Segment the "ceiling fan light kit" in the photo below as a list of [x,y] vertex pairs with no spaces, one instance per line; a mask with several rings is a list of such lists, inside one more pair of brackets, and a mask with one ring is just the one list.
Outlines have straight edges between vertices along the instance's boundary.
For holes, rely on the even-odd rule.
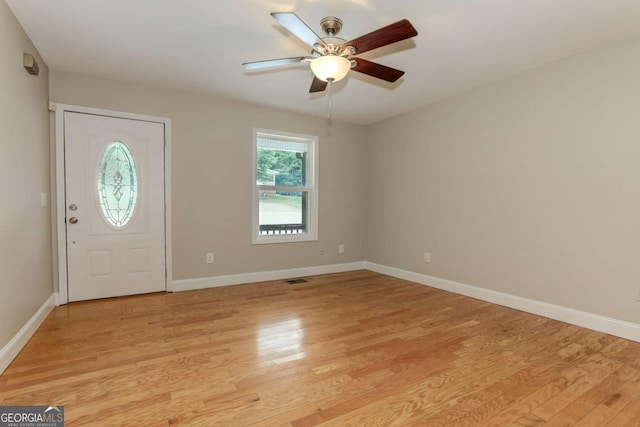
[[294,13],[288,12],[281,13],[275,12],[270,14],[282,25],[297,37],[311,47],[311,56],[287,58],[252,62],[241,64],[248,70],[260,69],[303,62],[308,62],[314,75],[309,93],[324,91],[329,83],[341,80],[352,70],[390,82],[396,82],[405,72],[353,56],[416,36],[417,31],[408,20],[404,19],[347,42],[343,39],[336,37],[342,27],[342,21],[338,18],[331,16],[321,19],[320,26],[327,37],[320,37]]
[[325,82],[335,82],[343,79],[348,73],[351,68],[351,62],[347,58],[340,56],[331,55],[327,56],[320,56],[312,60],[310,66],[315,76],[319,79]]

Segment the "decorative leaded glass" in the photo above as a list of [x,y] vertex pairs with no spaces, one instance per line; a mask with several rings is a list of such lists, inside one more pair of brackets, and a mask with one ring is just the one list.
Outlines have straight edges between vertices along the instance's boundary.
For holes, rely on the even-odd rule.
[[138,182],[135,163],[132,154],[126,145],[116,140],[107,146],[100,160],[98,171],[98,196],[103,216],[114,228],[123,228],[131,220],[136,206],[138,190]]

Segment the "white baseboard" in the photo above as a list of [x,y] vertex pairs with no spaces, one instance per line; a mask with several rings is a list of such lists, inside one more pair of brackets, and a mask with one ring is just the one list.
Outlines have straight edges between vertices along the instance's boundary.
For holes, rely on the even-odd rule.
[[54,293],[45,301],[37,311],[9,342],[0,350],[0,374],[2,374],[22,349],[44,321],[55,305],[57,298],[57,294]]
[[307,276],[347,272],[366,269],[366,262],[360,262],[315,266],[290,269],[237,274],[193,279],[173,280],[170,291],[176,292],[209,288],[234,285],[276,280]]
[[449,280],[368,262],[366,262],[366,269],[383,274],[470,297],[560,321],[631,340],[640,342],[640,325],[633,323],[556,305],[513,295],[456,282]]

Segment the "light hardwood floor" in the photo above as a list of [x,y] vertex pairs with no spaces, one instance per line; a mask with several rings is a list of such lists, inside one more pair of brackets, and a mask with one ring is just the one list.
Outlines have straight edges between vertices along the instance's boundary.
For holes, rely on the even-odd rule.
[[0,378],[0,404],[65,404],[66,425],[137,426],[197,425],[202,426],[471,426],[640,426],[640,344],[367,271],[349,273],[311,277],[308,283],[291,285],[280,281],[171,294],[157,294],[72,304],[56,308],[15,361]]

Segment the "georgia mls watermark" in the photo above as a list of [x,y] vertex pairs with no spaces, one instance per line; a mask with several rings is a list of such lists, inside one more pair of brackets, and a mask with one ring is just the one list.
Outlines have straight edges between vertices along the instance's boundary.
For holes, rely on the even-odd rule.
[[64,427],[64,406],[0,406],[0,427]]

